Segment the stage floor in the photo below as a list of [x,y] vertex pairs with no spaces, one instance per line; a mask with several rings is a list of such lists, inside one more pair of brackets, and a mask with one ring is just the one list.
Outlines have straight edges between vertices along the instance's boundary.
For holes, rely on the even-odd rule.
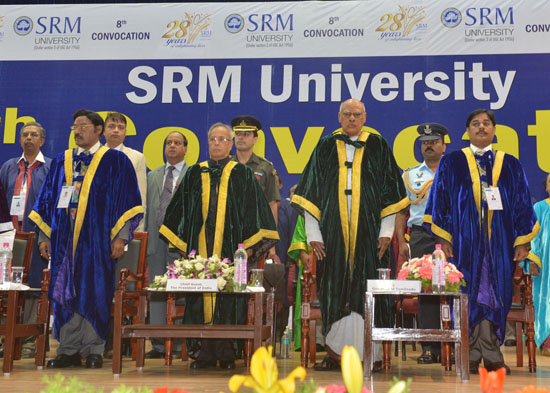
[[[0,392],[31,393],[39,392],[44,385],[42,379],[45,375],[52,376],[59,372],[68,377],[75,376],[96,386],[104,388],[105,393],[110,393],[112,389],[121,384],[128,386],[146,386],[152,389],[166,386],[171,389],[178,388],[187,390],[191,393],[207,392],[211,393],[230,392],[227,384],[230,376],[236,373],[243,374],[249,373],[240,360],[235,371],[210,370],[191,370],[189,366],[190,362],[183,362],[179,359],[175,359],[172,366],[164,366],[164,360],[146,360],[143,371],[137,371],[135,363],[128,359],[124,359],[121,377],[113,377],[111,370],[111,360],[105,359],[103,369],[91,370],[84,368],[70,368],[59,370],[35,370],[34,359],[24,359],[14,362],[14,369],[10,376],[4,376],[0,385]],[[392,368],[387,372],[374,374],[374,381],[365,381],[365,386],[376,393],[382,393],[388,390],[388,383],[394,376],[402,379],[413,378],[412,393],[461,393],[480,392],[478,375],[472,375],[469,382],[463,384],[453,371],[446,373],[440,365],[418,365],[416,359],[420,353],[420,349],[413,353],[411,345],[407,345],[407,361],[401,361],[401,356],[392,358]],[[524,368],[516,368],[515,347],[503,348],[506,363],[511,367],[512,375],[507,377],[504,391],[509,393],[526,385],[550,388],[550,357],[537,356],[537,374],[530,374],[526,366],[527,354],[524,355]],[[340,372],[317,372],[308,366],[306,379],[313,378],[318,385],[343,384]],[[279,378],[285,376],[300,364],[300,353],[294,352],[291,359],[278,359]],[[54,353],[50,351],[48,358],[54,357]],[[318,354],[319,362],[325,354]],[[242,392],[251,391],[250,389],[242,388]]]

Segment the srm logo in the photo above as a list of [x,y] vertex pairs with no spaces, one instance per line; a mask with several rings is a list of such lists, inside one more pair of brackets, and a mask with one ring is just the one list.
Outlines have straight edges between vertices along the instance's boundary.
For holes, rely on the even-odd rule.
[[466,17],[465,26],[473,26],[477,24],[480,26],[489,25],[500,25],[507,24],[512,25],[514,24],[513,17],[513,7],[509,7],[508,9],[504,11],[499,8],[498,7],[494,9],[482,7],[483,8],[468,8],[466,11]]
[[80,34],[81,26],[81,17],[77,17],[72,20],[68,17],[60,18],[62,17],[47,17],[43,16],[38,18],[37,23],[38,26],[36,30],[36,34]]
[[248,32],[265,32],[267,31],[272,32],[289,31],[293,31],[293,14],[288,15],[286,18],[280,14],[271,15],[273,14],[252,14],[248,16],[249,27],[247,29]]

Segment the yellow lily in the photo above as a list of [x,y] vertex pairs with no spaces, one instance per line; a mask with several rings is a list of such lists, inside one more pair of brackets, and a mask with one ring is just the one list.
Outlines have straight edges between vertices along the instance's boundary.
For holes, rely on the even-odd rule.
[[272,345],[269,348],[261,347],[253,354],[251,361],[250,376],[238,375],[233,375],[229,381],[229,388],[233,393],[237,392],[242,385],[252,388],[257,393],[294,393],[295,389],[295,378],[300,378],[301,382],[305,379],[306,372],[303,367],[297,367],[284,379],[278,380],[278,371],[276,362],[272,355]]
[[344,346],[341,359],[341,364],[342,374],[347,391],[347,393],[361,393],[363,386],[363,366],[356,348],[352,346]]

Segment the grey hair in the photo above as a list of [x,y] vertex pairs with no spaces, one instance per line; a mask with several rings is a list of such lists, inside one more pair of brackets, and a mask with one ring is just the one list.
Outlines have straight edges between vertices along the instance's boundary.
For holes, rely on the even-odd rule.
[[222,127],[226,129],[227,130],[229,134],[231,139],[233,139],[234,136],[232,128],[228,125],[221,122],[216,122],[218,123],[215,123],[209,128],[208,133],[208,137],[210,137],[210,135],[213,129],[218,127]]
[[38,127],[40,131],[40,135],[42,139],[45,139],[46,133],[45,129],[37,122],[33,121],[29,122],[28,122],[23,125],[20,130],[20,135],[21,135],[26,127],[30,126],[34,126]]
[[340,113],[342,110],[343,104],[349,101],[355,101],[359,102],[362,106],[363,107],[363,111],[366,112],[366,109],[364,103],[356,99],[352,98],[349,99],[344,101],[340,104],[339,111]]

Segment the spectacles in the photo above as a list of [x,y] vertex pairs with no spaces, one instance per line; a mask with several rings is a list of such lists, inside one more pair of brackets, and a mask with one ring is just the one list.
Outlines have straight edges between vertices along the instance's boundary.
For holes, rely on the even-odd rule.
[[479,128],[482,124],[485,127],[489,127],[493,125],[492,122],[488,121],[480,122],[477,121],[470,123],[470,127],[477,128]]
[[254,134],[254,132],[252,131],[237,131],[236,133],[235,131],[235,136],[238,137],[248,137]]
[[122,130],[126,129],[126,125],[122,124],[109,124],[105,127],[111,130],[117,129],[122,131]]
[[40,133],[36,132],[24,132],[20,135],[24,138],[30,137],[35,138],[36,138],[40,137]]
[[352,115],[354,118],[358,118],[365,114],[363,113],[365,112],[341,112],[342,116],[346,118],[350,118]]
[[73,131],[76,130],[83,130],[89,127],[94,127],[94,125],[92,124],[83,124],[79,125],[73,125],[69,128]]
[[209,143],[217,143],[215,142],[225,143],[230,142],[232,139],[225,137],[211,137],[209,138],[208,139]]

